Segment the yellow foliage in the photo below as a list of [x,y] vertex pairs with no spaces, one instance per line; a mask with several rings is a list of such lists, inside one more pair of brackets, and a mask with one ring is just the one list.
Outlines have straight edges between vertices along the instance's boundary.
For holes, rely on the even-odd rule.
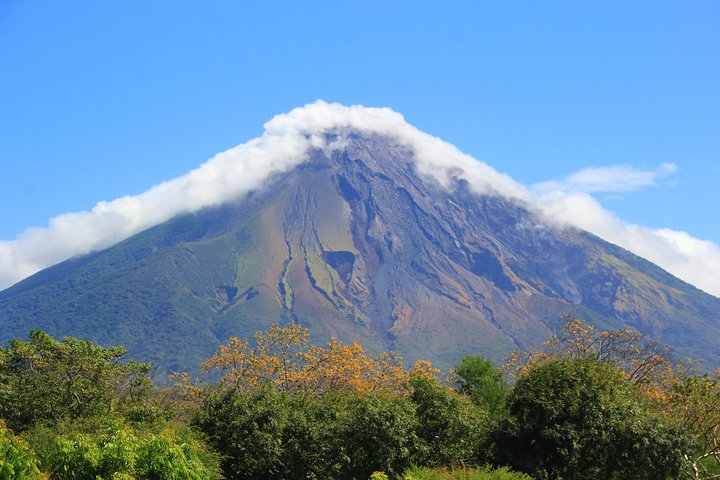
[[191,381],[187,372],[183,371],[184,372],[176,372],[169,376],[168,383],[178,391],[182,397],[189,398],[193,397],[200,393],[202,388],[196,385]]
[[[323,346],[309,345],[309,329],[296,324],[285,326],[275,325],[263,332],[257,332],[254,336],[254,347],[248,341],[233,337],[225,344],[219,347],[215,354],[203,363],[205,371],[220,371],[222,385],[252,389],[264,384],[272,384],[284,390],[305,392],[315,394],[334,389],[345,388],[363,393],[371,391],[387,391],[398,392],[405,391],[408,381],[412,376],[435,377],[440,371],[427,361],[418,361],[409,371],[403,368],[401,355],[386,352],[376,356],[369,355],[359,343],[346,344],[334,338]],[[181,388],[189,388],[181,383]]]
[[566,318],[562,333],[552,336],[545,344],[545,348],[538,352],[513,352],[507,357],[502,371],[511,378],[518,378],[534,366],[555,359],[571,359],[592,358],[615,365],[623,374],[625,379],[635,384],[652,400],[665,401],[669,392],[682,376],[686,375],[690,367],[686,364],[679,364],[671,359],[669,349],[657,343],[647,341],[642,334],[629,328],[610,331],[600,330],[577,319]]
[[432,379],[437,377],[440,372],[438,368],[433,367],[432,363],[427,360],[418,360],[413,364],[412,371],[412,376],[418,378]]
[[658,412],[685,430],[693,433],[700,442],[696,451],[683,453],[682,470],[687,477],[696,480],[720,479],[717,468],[720,463],[720,368],[712,374],[699,375],[694,372],[690,362],[677,362],[672,359],[669,349],[657,343],[647,341],[642,334],[628,328],[611,331],[599,330],[576,319],[567,319],[562,333],[551,337],[540,352],[514,352],[509,355],[503,367],[504,373],[512,378],[517,378],[539,364],[556,359],[569,359],[592,358],[612,364],[620,370],[626,380],[636,385]]

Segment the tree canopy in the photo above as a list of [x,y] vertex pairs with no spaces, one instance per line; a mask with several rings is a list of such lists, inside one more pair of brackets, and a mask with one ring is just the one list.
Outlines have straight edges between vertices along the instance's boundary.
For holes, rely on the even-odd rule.
[[[175,375],[169,388],[154,386],[148,376],[149,365],[129,360],[123,347],[106,347],[69,337],[58,340],[42,332],[31,332],[29,341],[14,340],[0,350],[0,478],[108,479],[253,478],[303,479],[520,478],[579,480],[592,479],[673,479],[708,480],[720,477],[720,372],[697,374],[673,360],[671,353],[630,330],[602,331],[573,319],[539,351],[513,355],[500,370],[482,356],[466,356],[446,375],[424,360],[407,368],[398,354],[369,355],[361,345],[332,339],[321,345],[310,344],[308,329],[297,324],[275,325],[249,339],[232,338],[203,364],[213,382],[193,383],[185,372]],[[508,384],[502,371],[515,381]]]
[[31,331],[29,341],[12,340],[7,347],[0,347],[0,415],[12,430],[22,431],[38,423],[56,423],[61,421],[109,415],[115,412],[135,410],[144,403],[149,406],[148,398],[152,383],[147,374],[151,365],[134,361],[122,362],[127,350],[118,346],[105,347],[68,336],[60,341],[41,331]]
[[537,479],[641,479],[654,480],[676,478],[681,468],[681,452],[688,448],[690,440],[683,432],[654,412],[637,387],[624,379],[621,370],[592,358],[552,360],[534,367],[518,380],[509,399],[509,416],[496,435],[496,455],[503,463],[532,474]]

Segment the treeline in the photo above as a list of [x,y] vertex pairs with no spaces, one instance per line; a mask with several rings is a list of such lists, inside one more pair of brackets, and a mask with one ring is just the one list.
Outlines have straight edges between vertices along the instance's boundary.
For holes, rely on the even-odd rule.
[[123,360],[127,352],[121,347],[105,347],[68,337],[59,341],[42,332],[31,332],[29,341],[13,340],[0,353],[0,479],[369,479],[453,479],[499,480],[544,479],[708,479],[720,476],[720,398],[718,374],[698,374],[689,365],[675,362],[668,350],[630,330],[602,331],[570,319],[561,334],[550,339],[541,351],[512,354],[500,369],[480,356],[465,356],[453,370],[443,373],[424,360],[406,368],[398,354],[369,355],[361,345],[332,340],[323,346],[310,345],[308,330],[298,325],[274,326],[248,340],[233,338],[203,364],[205,375],[215,381],[191,380],[185,372],[173,375],[170,387],[155,387],[148,376],[149,364]]

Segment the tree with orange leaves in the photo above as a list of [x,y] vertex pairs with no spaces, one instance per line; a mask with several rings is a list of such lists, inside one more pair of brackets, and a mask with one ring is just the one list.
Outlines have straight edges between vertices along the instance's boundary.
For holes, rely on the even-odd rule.
[[298,362],[300,354],[307,346],[309,337],[308,330],[293,323],[287,326],[274,325],[264,332],[256,332],[254,336],[255,340],[253,347],[247,340],[231,337],[226,344],[220,346],[213,356],[202,364],[206,372],[214,370],[222,372],[221,384],[237,387],[255,386],[262,384],[274,384],[286,390],[290,389],[302,367]]
[[649,341],[640,333],[628,328],[611,331],[603,331],[575,319],[568,319],[565,323],[563,332],[550,338],[541,352],[512,352],[502,369],[512,378],[519,378],[539,366],[555,360],[593,360],[612,365],[619,370],[624,381],[636,385],[647,400],[651,402],[656,412],[695,438],[695,447],[684,452],[682,468],[685,475],[694,480],[720,479],[720,369],[713,373],[697,374],[689,362],[683,363],[674,360],[669,348],[658,343]]
[[[409,371],[403,368],[401,355],[386,352],[376,356],[369,355],[360,343],[346,344],[333,337],[323,346],[309,344],[309,329],[293,323],[286,326],[274,325],[267,330],[255,333],[253,345],[246,340],[233,337],[225,344],[220,346],[213,356],[203,363],[206,372],[217,371],[221,374],[221,385],[237,388],[252,389],[262,385],[273,385],[284,391],[299,391],[316,394],[335,389],[349,389],[362,393],[374,391],[399,392],[406,390],[410,378],[417,376],[428,378],[436,376],[439,372],[429,361],[419,360]],[[181,382],[178,386],[185,391],[193,391],[186,383]]]
[[542,350],[533,352],[512,352],[508,357],[503,367],[503,372],[512,379],[517,379],[534,366],[558,359],[591,359],[612,365],[623,373],[624,380],[639,386],[649,398],[666,399],[667,394],[680,379],[688,375],[691,370],[690,364],[677,362],[672,356],[671,350],[663,345],[649,340],[642,334],[629,328],[608,331],[598,329],[577,319],[566,318],[562,332],[546,341]]

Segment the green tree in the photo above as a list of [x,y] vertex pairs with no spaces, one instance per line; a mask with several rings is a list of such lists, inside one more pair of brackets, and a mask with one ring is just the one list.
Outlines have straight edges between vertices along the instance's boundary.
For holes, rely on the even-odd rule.
[[418,443],[415,433],[416,423],[413,404],[406,397],[376,393],[362,394],[352,390],[334,390],[318,396],[295,392],[280,391],[277,387],[270,386],[251,392],[238,389],[224,391],[208,397],[193,419],[193,424],[206,434],[211,444],[223,457],[223,472],[227,478],[244,479],[368,478],[374,471],[382,470],[397,475],[412,464]]
[[412,465],[417,459],[419,440],[416,435],[417,423],[414,405],[405,397],[396,395],[376,394],[357,395],[349,392],[349,396],[339,405],[344,407],[349,414],[341,424],[339,440],[346,459],[341,465],[339,478],[367,478],[375,471],[384,471],[394,478]]
[[8,347],[0,347],[0,416],[6,420],[9,427],[16,431],[22,431],[40,422],[52,424],[65,420],[106,416],[115,411],[133,412],[140,417],[147,416],[147,410],[155,408],[149,405],[149,393],[153,385],[148,376],[149,364],[131,361],[121,362],[127,350],[120,346],[105,347],[66,336],[61,342],[41,331],[31,331],[29,341],[11,340]]
[[668,396],[668,400],[661,405],[666,416],[676,422],[687,432],[691,433],[696,439],[694,448],[684,453],[683,471],[691,480],[707,480],[720,478],[720,369],[712,373],[707,373],[700,375],[688,376],[676,384]]
[[225,477],[239,479],[262,478],[273,479],[289,478],[284,456],[285,451],[283,443],[284,431],[287,427],[290,411],[288,395],[273,388],[264,388],[252,393],[246,393],[236,389],[229,390],[207,399],[193,420],[193,424],[208,436],[210,443],[223,456],[222,467]]
[[476,355],[462,357],[460,362],[454,369],[457,378],[456,382],[458,391],[470,397],[474,403],[486,409],[492,418],[497,420],[506,414],[507,400],[511,389],[503,377],[502,372],[494,366],[492,360]]
[[175,430],[167,429],[157,434],[150,433],[140,434],[128,424],[117,423],[101,433],[70,433],[53,436],[47,446],[41,451],[42,463],[52,478],[67,480],[123,479],[164,480],[200,480],[220,478],[219,471],[219,459],[213,454],[191,433],[185,430]]
[[531,474],[538,479],[592,480],[597,479],[619,479],[656,480],[678,477],[682,452],[687,446],[687,436],[663,420],[661,416],[653,413],[637,386],[623,379],[621,371],[607,364],[591,359],[549,361],[530,369],[515,385],[509,401],[510,416],[495,436],[497,462]]
[[416,406],[417,434],[423,443],[422,453],[418,459],[418,464],[429,466],[480,465],[484,456],[483,449],[487,441],[489,432],[489,424],[487,410],[476,405],[467,397],[459,394],[450,388],[443,386],[435,379],[416,378],[411,381],[412,390],[411,399]]

